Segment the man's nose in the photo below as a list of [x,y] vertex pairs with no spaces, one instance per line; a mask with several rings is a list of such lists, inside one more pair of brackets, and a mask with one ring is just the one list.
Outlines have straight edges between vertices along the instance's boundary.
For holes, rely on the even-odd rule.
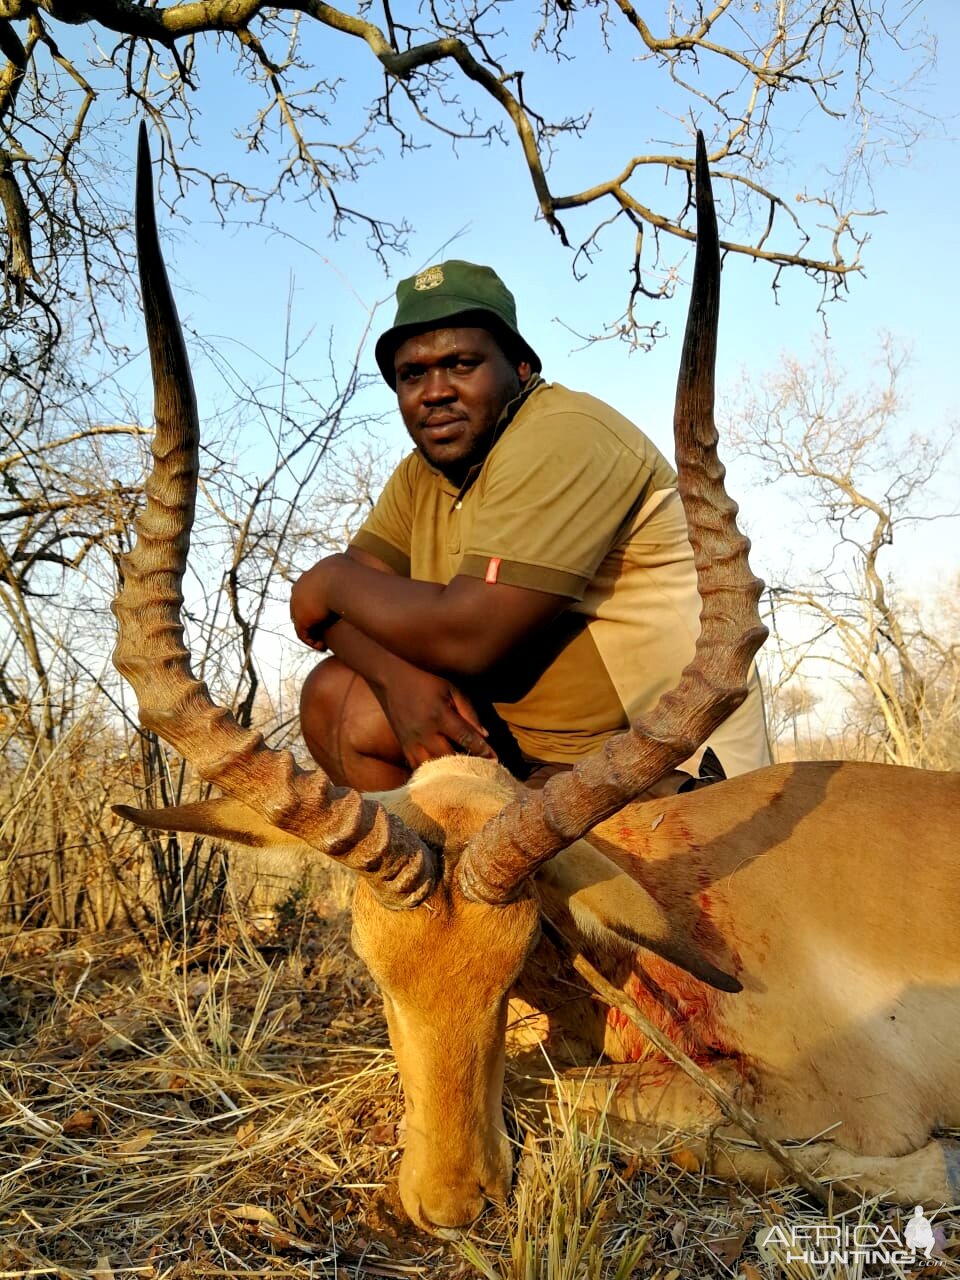
[[456,397],[456,392],[449,375],[449,371],[441,367],[430,369],[425,373],[422,385],[422,394],[424,402],[429,403],[446,402]]

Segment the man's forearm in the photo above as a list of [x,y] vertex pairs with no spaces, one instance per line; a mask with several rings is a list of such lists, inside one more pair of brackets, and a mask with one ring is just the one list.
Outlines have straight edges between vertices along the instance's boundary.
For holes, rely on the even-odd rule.
[[[408,665],[459,681],[485,676],[505,657],[564,610],[569,602],[564,596],[456,575],[448,585],[394,576],[345,554],[326,557],[301,577],[293,588],[292,611],[299,635],[310,644],[320,635],[334,637],[337,616],[378,647]],[[376,660],[376,651],[358,650],[357,661],[368,663]],[[350,658],[339,654],[352,667]]]
[[452,620],[444,606],[444,588],[438,584],[379,574],[363,566],[341,561],[342,571],[331,578],[329,598],[331,608],[359,632],[400,660],[437,674],[462,676],[459,659],[462,651],[468,650],[467,637],[456,635],[457,618]]
[[331,652],[348,667],[362,677],[376,694],[385,684],[391,672],[408,663],[368,636],[347,620],[340,619],[325,630],[324,641]]
[[[524,639],[535,624],[526,616],[512,629],[506,625],[508,617],[502,594],[513,589],[502,587],[501,592],[471,579],[457,577],[446,585],[382,574],[342,556],[332,556],[323,562],[324,588],[323,597],[328,608],[395,656],[419,668],[460,681],[480,677]],[[551,614],[561,611],[565,602],[537,592],[527,592],[527,599],[537,599],[537,608]]]

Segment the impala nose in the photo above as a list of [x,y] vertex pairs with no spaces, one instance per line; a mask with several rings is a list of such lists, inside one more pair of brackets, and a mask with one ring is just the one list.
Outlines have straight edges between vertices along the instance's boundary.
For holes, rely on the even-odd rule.
[[470,1176],[431,1181],[405,1178],[402,1169],[399,1190],[402,1203],[411,1220],[426,1230],[441,1233],[465,1229],[478,1219],[491,1203],[504,1204],[509,1194],[512,1169],[508,1160],[504,1169],[491,1172],[489,1177],[477,1170]]
[[423,1227],[441,1235],[454,1235],[460,1230],[468,1227],[479,1218],[487,1206],[488,1200],[482,1189],[478,1187],[475,1193],[460,1192],[448,1200],[444,1198],[440,1203],[421,1204],[419,1208],[419,1219]]

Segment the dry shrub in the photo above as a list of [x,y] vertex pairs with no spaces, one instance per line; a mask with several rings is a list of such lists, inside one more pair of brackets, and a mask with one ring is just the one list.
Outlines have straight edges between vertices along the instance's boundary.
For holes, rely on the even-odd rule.
[[112,927],[138,927],[145,919],[144,848],[138,835],[125,830],[110,810],[111,801],[129,797],[131,780],[136,767],[127,738],[101,714],[102,708],[94,701],[60,738],[43,750],[18,735],[12,724],[0,740],[0,934],[44,926],[69,931],[96,932]]
[[0,735],[0,939],[25,929],[56,928],[66,938],[118,929],[138,931],[146,941],[156,932],[190,941],[216,931],[227,898],[233,910],[271,925],[282,902],[309,886],[303,875],[308,868],[293,859],[280,875],[276,854],[264,861],[245,851],[229,853],[210,842],[174,833],[141,831],[112,814],[111,805],[121,803],[159,807],[205,796],[209,791],[193,771],[154,737],[126,724],[113,722],[96,699],[47,750],[33,749],[13,728]]

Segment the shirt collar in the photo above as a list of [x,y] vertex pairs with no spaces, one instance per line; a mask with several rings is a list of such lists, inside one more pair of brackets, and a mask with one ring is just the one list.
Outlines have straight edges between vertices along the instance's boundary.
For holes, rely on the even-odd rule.
[[[493,432],[490,448],[482,461],[473,465],[469,471],[455,498],[455,503],[460,501],[473,484],[481,472],[495,445],[513,422],[517,414],[535,390],[546,384],[540,373],[534,373],[515,397],[508,402],[502,411]],[[440,473],[431,467],[441,480],[447,483]]]

